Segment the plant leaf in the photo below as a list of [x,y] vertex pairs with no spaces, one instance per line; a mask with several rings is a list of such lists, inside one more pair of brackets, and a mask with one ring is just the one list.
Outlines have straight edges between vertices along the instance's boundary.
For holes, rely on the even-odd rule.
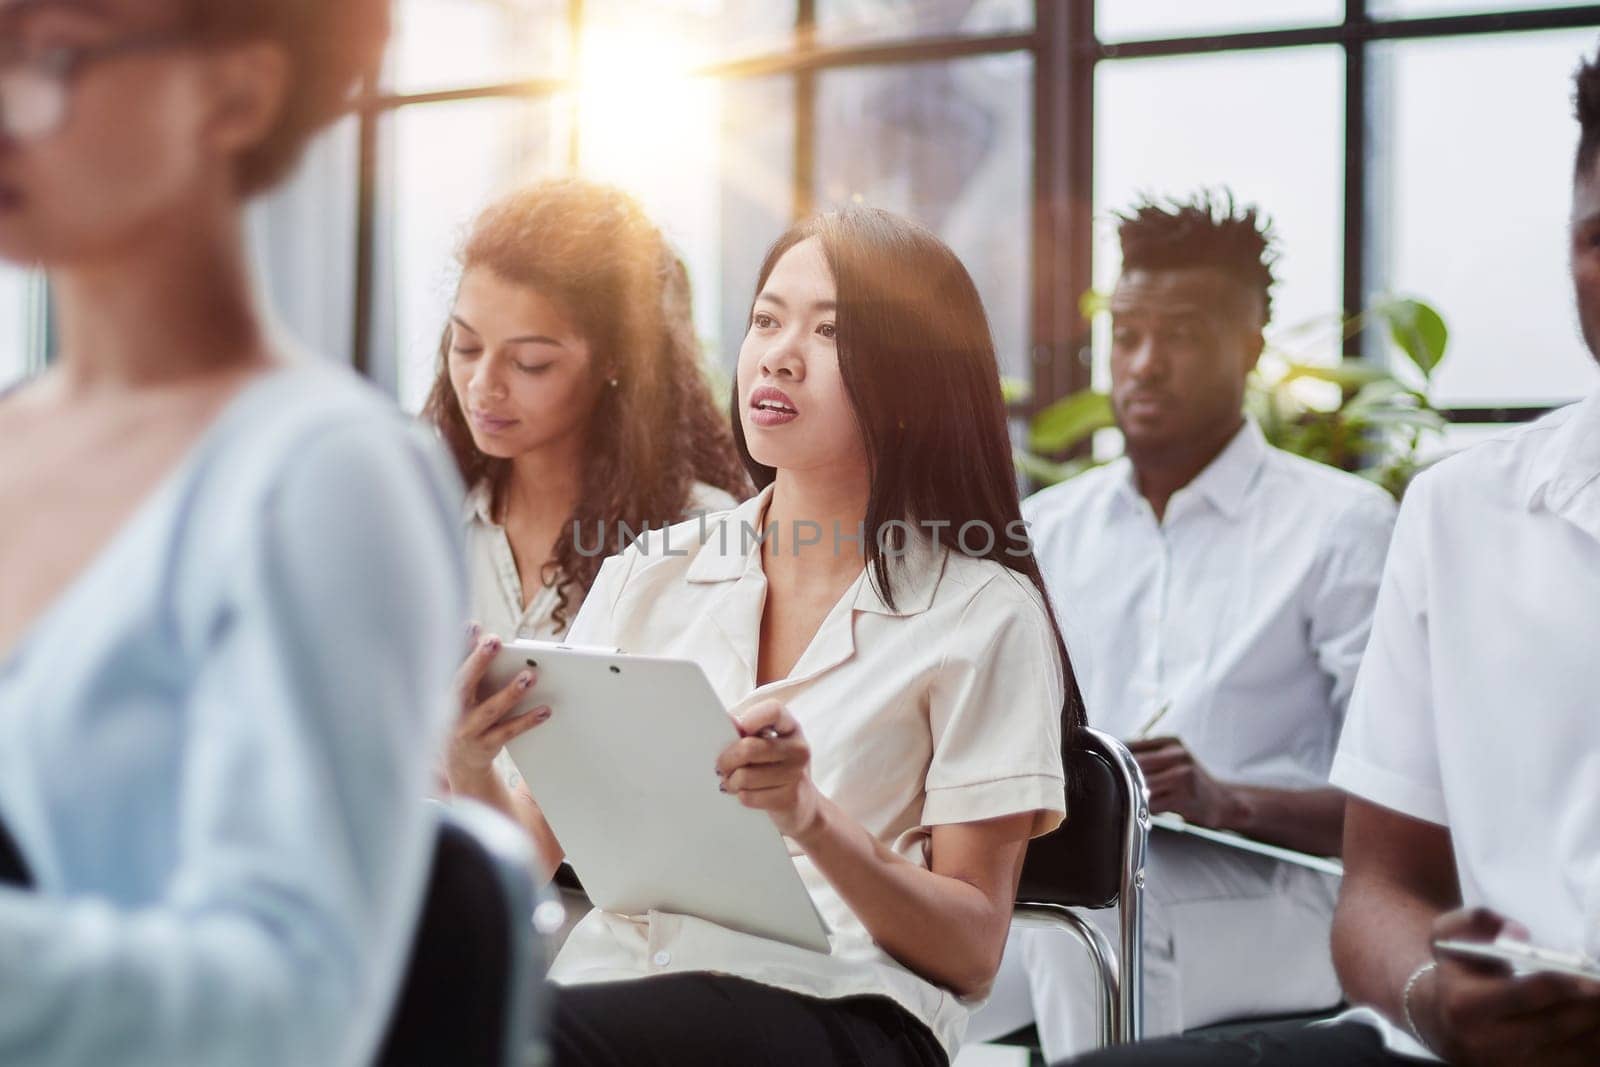
[[1398,299],[1380,304],[1373,310],[1387,322],[1391,338],[1422,372],[1425,378],[1429,378],[1442,360],[1449,340],[1449,331],[1442,317],[1432,306],[1416,299]]
[[1393,378],[1371,382],[1363,387],[1341,408],[1347,415],[1387,408],[1404,408],[1413,410],[1426,403],[1425,398],[1419,393]]
[[1353,428],[1377,427],[1394,428],[1403,427],[1442,432],[1448,425],[1445,419],[1437,412],[1430,409],[1395,408],[1376,408],[1349,415],[1347,422]]
[[1030,446],[1036,452],[1048,454],[1062,452],[1077,445],[1099,430],[1115,425],[1109,396],[1090,390],[1083,390],[1046,407],[1035,415],[1030,428]]
[[1033,389],[1031,383],[1021,378],[1001,376],[1001,384],[1003,400],[1008,404],[1028,402],[1033,397]]
[[1321,364],[1291,363],[1282,381],[1286,383],[1301,378],[1308,378],[1336,383],[1343,388],[1356,390],[1373,383],[1392,379],[1392,375],[1382,368],[1362,360],[1346,359],[1337,364],[1329,365]]

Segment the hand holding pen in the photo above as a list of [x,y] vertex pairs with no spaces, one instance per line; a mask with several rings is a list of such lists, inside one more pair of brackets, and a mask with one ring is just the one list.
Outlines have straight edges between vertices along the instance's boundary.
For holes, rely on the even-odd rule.
[[795,838],[813,823],[821,800],[809,774],[810,750],[798,723],[782,703],[770,699],[754,706],[734,719],[742,737],[723,751],[716,764],[721,788],[749,808],[765,810],[782,833]]

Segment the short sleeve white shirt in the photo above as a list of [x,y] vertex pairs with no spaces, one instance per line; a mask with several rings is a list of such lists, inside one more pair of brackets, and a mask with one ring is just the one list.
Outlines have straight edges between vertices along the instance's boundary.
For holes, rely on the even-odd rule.
[[[787,679],[755,685],[760,620],[767,592],[760,547],[743,530],[761,531],[770,489],[735,509],[671,528],[607,561],[568,638],[575,643],[620,647],[626,652],[683,657],[698,662],[727,708],[735,714],[766,698],[781,699],[800,723],[812,751],[812,776],[818,788],[896,854],[927,868],[932,827],[1033,812],[1035,835],[1058,826],[1065,808],[1061,757],[1062,666],[1042,598],[1027,581],[999,563],[969,558],[920,540],[891,570],[892,608],[864,573],[832,609]],[[550,975],[561,984],[623,979],[677,971],[720,972],[822,999],[883,994],[923,1022],[952,1055],[972,1004],[918,976],[887,955],[809,859],[791,842],[795,865],[832,934],[827,955],[732,931],[697,917],[657,913],[627,917],[594,910],[574,929]]]
[[1155,733],[1179,736],[1212,773],[1243,784],[1296,789],[1323,787],[1366,639],[1396,510],[1390,495],[1363,479],[1272,448],[1254,423],[1248,421],[1229,444],[1191,483],[1173,495],[1160,522],[1137,488],[1132,464],[1125,458],[1029,497],[1023,508],[1043,573],[1067,637],[1092,724],[1124,739],[1133,738],[1166,706]]
[[[1600,394],[1443,462],[1414,481],[1403,506],[1368,649],[1333,772],[1334,783],[1373,803],[1450,829],[1464,904],[1489,907],[1526,925],[1536,943],[1563,950],[1600,951]],[[1414,1054],[1417,1046],[1385,1022],[1392,1048]]]

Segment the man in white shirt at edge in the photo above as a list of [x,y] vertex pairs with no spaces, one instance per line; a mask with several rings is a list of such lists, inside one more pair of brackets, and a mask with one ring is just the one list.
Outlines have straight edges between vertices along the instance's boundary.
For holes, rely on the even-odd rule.
[[[1141,203],[1119,220],[1124,269],[1113,293],[1112,404],[1126,441],[1126,458],[1039,493],[1023,505],[1040,563],[1078,658],[1091,723],[1127,741],[1149,780],[1153,810],[1303,852],[1338,854],[1345,797],[1326,782],[1335,743],[1367,635],[1394,516],[1393,499],[1369,481],[1274,449],[1242,413],[1246,382],[1261,353],[1272,284],[1273,238],[1258,212],[1206,194],[1187,204]],[[1342,1001],[1327,946],[1337,880],[1300,866],[1158,829],[1151,835],[1146,898],[1146,1031],[1153,1037],[1238,1017],[1328,1009]],[[1052,932],[1014,933],[989,1017],[973,1022],[979,1040],[1024,1023],[1029,999],[1047,1060],[1083,1051],[1094,1043],[1092,978],[1080,947]],[[1113,912],[1089,914],[1116,941]]]
[[[1515,977],[1500,964],[1475,963],[1434,945],[1439,940],[1489,941],[1504,935],[1560,952],[1600,957],[1600,497],[1600,391],[1581,402],[1452,457],[1416,479],[1407,494],[1333,778],[1349,792],[1343,885],[1333,932],[1334,957],[1351,1000],[1362,1006],[1329,1026],[1268,1028],[1222,1040],[1186,1039],[1134,1046],[1086,1058],[1084,1067],[1198,1065],[1389,1067],[1439,1059],[1459,1067],[1575,1067],[1600,1063],[1600,982],[1555,974]],[[1600,354],[1600,72],[1599,59],[1577,73],[1577,114],[1582,127],[1572,197],[1570,261],[1582,334],[1591,352]]]

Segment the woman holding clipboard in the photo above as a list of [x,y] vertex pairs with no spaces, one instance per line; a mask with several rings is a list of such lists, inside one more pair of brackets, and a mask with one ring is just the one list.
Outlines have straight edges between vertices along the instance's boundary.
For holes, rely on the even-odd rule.
[[772,817],[833,937],[827,955],[736,932],[691,915],[590,913],[574,930],[550,973],[558,989],[550,1033],[557,1064],[945,1064],[955,1053],[971,1002],[985,995],[999,965],[1026,843],[1063,819],[1062,733],[1083,725],[1078,691],[1022,525],[992,341],[976,287],[954,254],[932,234],[888,213],[859,210],[812,219],[783,236],[765,260],[738,365],[732,424],[743,458],[761,492],[740,507],[668,530],[671,554],[640,544],[605,562],[568,640],[697,661],[744,735],[716,763],[722,789]]
[[461,249],[462,276],[441,344],[436,377],[423,412],[448,447],[469,490],[464,513],[476,646],[460,681],[460,714],[444,765],[450,791],[482,801],[523,823],[548,853],[536,807],[502,747],[537,720],[501,717],[525,692],[516,685],[478,700],[481,669],[506,638],[562,639],[606,556],[621,549],[614,532],[660,527],[699,513],[730,507],[750,490],[728,429],[702,373],[702,356],[693,327],[688,275],[668,240],[631,196],[613,187],[578,178],[532,184],[492,204],[475,220]]

